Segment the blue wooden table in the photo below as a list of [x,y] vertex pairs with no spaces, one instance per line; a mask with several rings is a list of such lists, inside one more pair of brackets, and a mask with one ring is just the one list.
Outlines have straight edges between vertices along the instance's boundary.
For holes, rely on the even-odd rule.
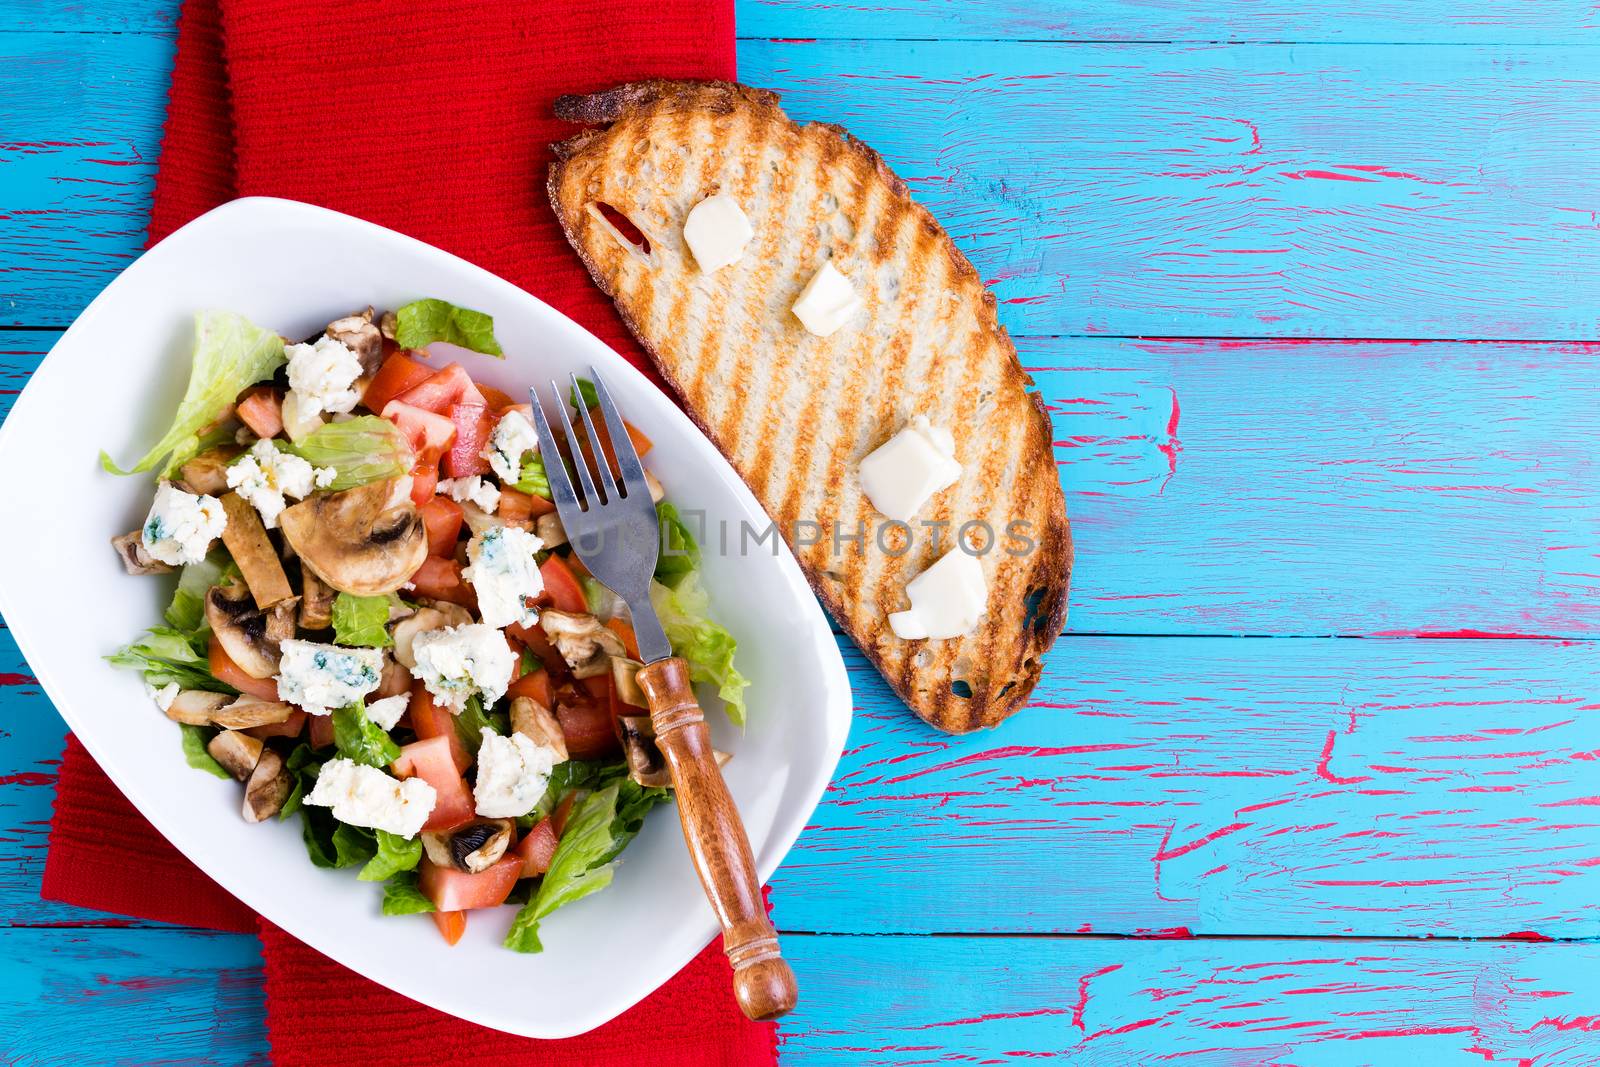
[[[841,122],[882,150],[978,265],[1049,404],[1079,552],[1070,619],[1031,709],[992,733],[956,739],[923,728],[851,652],[857,718],[837,780],[775,884],[776,915],[807,995],[783,1032],[789,1064],[1012,1063],[1039,1056],[1106,1064],[1596,1064],[1600,1055],[1600,650],[1600,404],[1600,46],[1600,18],[1581,0],[1337,0],[1311,5],[1169,0],[885,0],[866,6],[746,0],[739,9],[741,77],[782,92],[793,115]],[[63,327],[140,246],[159,143],[177,0],[0,0],[0,414]],[[127,921],[41,902],[37,895],[63,726],[0,631],[0,1063],[265,1063],[258,952],[254,940]]]

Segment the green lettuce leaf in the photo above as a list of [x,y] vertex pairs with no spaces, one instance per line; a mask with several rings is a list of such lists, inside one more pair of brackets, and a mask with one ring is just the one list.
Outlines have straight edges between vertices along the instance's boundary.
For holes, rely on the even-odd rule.
[[229,575],[237,573],[237,569],[226,550],[219,548],[214,550],[200,563],[186,565],[182,570],[173,599],[165,613],[166,620],[173,629],[189,633],[197,633],[207,628],[204,615],[204,600],[207,592]]
[[519,478],[514,487],[519,491],[531,495],[539,496],[547,500],[552,499],[547,475],[541,455],[537,453],[529,453],[524,458]]
[[282,338],[274,332],[257,327],[242,316],[230,312],[213,311],[197,314],[195,347],[188,386],[170,429],[134,466],[124,471],[103,451],[100,465],[110,473],[122,475],[145,472],[161,466],[163,476],[168,476],[202,449],[200,430],[221,418],[242,389],[272,376],[286,360]]
[[364,597],[339,592],[331,610],[336,643],[342,645],[380,648],[392,646],[393,642],[387,626],[393,601],[392,594]]
[[586,378],[577,378],[570,392],[569,401],[575,410],[588,410],[598,405],[598,396],[594,383]]
[[340,755],[357,763],[380,768],[386,767],[400,756],[399,748],[382,728],[368,718],[363,704],[358,702],[332,711],[332,722],[336,747]]
[[383,887],[382,914],[386,916],[409,915],[435,912],[435,905],[417,889],[417,875],[413,872],[403,872],[395,875],[385,882]]
[[676,589],[653,581],[650,590],[650,598],[675,654],[689,662],[691,681],[715,684],[731,721],[742,726],[745,721],[744,689],[749,684],[735,666],[736,641],[729,632],[709,617],[709,597],[700,584],[698,572],[692,571],[681,577]]
[[482,743],[482,729],[486,727],[497,733],[504,733],[490,715],[486,713],[481,698],[475,694],[466,700],[462,711],[454,717],[454,723],[457,735],[469,752],[475,757]]
[[309,744],[302,741],[290,754],[284,765],[291,776],[291,790],[278,814],[280,820],[286,819],[300,810],[305,796],[313,786],[321,766]]
[[503,357],[503,351],[494,335],[492,317],[484,312],[460,307],[443,300],[430,298],[412,302],[396,310],[395,340],[402,348],[421,349],[436,341],[442,341],[492,356]]
[[207,636],[204,631],[189,633],[169,627],[153,627],[141,638],[106,658],[114,666],[141,671],[147,684],[158,689],[175,682],[183,689],[201,689],[231,694],[237,691],[216,678],[210,673],[207,649]]
[[180,724],[183,751],[189,766],[223,779],[231,779],[231,775],[209,753],[206,746],[210,738],[216,732],[202,727],[188,724]]
[[698,569],[701,558],[700,549],[692,532],[672,504],[662,501],[656,505],[660,538],[660,548],[654,576],[657,581],[670,588],[676,588],[687,575]]
[[367,863],[375,857],[377,850],[374,830],[354,826],[335,820],[336,824],[331,837],[335,852],[336,866],[343,868]]
[[405,838],[380,829],[375,831],[376,852],[359,873],[357,878],[362,881],[386,881],[397,874],[416,869],[423,852],[420,838]]
[[394,423],[375,415],[363,415],[344,421],[328,422],[296,444],[284,444],[284,450],[299,456],[316,467],[332,468],[337,474],[328,488],[340,491],[382,480],[402,477],[414,467],[415,459],[409,441]]

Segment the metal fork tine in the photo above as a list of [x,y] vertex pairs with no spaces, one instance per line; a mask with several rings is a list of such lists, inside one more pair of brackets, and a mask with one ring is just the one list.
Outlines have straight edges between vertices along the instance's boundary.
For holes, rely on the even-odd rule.
[[567,412],[567,405],[560,400],[560,388],[553,378],[550,385],[558,400],[557,409],[569,449],[573,465],[578,472],[583,489],[585,502],[588,508],[600,507],[602,502],[591,477],[589,469],[578,446],[578,440]]
[[578,501],[549,424],[545,416],[542,404],[534,388],[530,388],[531,407],[547,479],[559,511],[578,507]]
[[[597,466],[601,483],[605,490],[607,502],[613,502],[619,499],[616,483],[614,482],[609,463],[587,407],[580,403],[580,417],[585,427],[595,465]],[[573,387],[573,395],[581,398],[581,392],[578,387],[579,380],[575,372],[571,376]]]
[[606,423],[626,492],[631,495],[637,492],[649,494],[641,462],[622,418],[597,370],[591,366],[591,374],[600,408]]

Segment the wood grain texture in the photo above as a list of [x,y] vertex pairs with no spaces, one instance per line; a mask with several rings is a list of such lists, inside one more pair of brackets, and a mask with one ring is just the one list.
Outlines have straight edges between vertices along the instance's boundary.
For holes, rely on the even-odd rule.
[[[1181,46],[749,41],[740,50],[741,77],[780,90],[792,115],[841,122],[885,154],[950,231],[1002,300],[1002,321],[1016,334],[1561,338],[1594,336],[1600,293],[1588,280],[1600,263],[1600,232],[1591,219],[1600,131],[1595,51],[1570,46]],[[15,207],[0,218],[0,323],[62,326],[137,250],[158,134],[170,42],[157,35],[0,34],[0,96],[12,107],[0,169],[0,190]],[[70,138],[60,137],[63,92],[80,118]]]

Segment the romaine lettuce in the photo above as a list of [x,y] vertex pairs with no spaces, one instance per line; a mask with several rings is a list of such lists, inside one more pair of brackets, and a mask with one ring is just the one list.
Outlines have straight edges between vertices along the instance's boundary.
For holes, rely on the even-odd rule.
[[492,317],[483,312],[461,307],[440,299],[416,300],[396,310],[395,342],[405,349],[421,349],[436,341],[442,341],[492,356],[503,357],[503,351],[494,335]]
[[416,869],[422,856],[422,846],[420,838],[405,838],[380,829],[375,831],[376,852],[357,875],[360,881],[386,881],[397,874]]
[[209,739],[215,732],[202,727],[189,724],[180,724],[183,751],[189,766],[223,779],[230,779],[231,776],[209,752],[207,746]]
[[285,450],[297,455],[316,467],[332,468],[337,474],[328,488],[339,491],[387,479],[398,478],[409,472],[416,462],[413,451],[407,439],[394,423],[375,415],[363,415],[344,421],[326,423],[296,444],[284,444]]
[[211,587],[218,584],[229,574],[238,572],[227,550],[219,548],[214,550],[201,562],[184,566],[173,599],[165,613],[165,617],[170,626],[177,630],[193,634],[205,630],[204,599]]
[[332,722],[336,747],[340,755],[357,763],[384,769],[401,756],[399,748],[382,728],[368,718],[363,704],[358,702],[332,711]]
[[654,574],[655,580],[673,589],[689,574],[699,567],[701,556],[700,549],[692,532],[671,503],[663,501],[656,505],[660,542],[658,559]]
[[391,646],[393,641],[387,627],[394,598],[393,594],[364,597],[339,592],[335,599],[331,613],[336,643],[340,645],[382,648]]
[[112,665],[141,671],[146,683],[158,689],[175,682],[182,689],[201,689],[225,693],[235,693],[234,689],[212,676],[209,667],[206,631],[186,632],[168,627],[153,627],[145,636],[106,658]]
[[654,581],[650,588],[650,599],[675,654],[689,662],[691,681],[714,683],[725,705],[729,719],[739,726],[744,724],[746,711],[743,692],[748,682],[733,664],[737,643],[729,632],[709,617],[709,597],[700,584],[698,571],[690,571],[681,577],[675,589]]
[[381,910],[384,916],[408,915],[434,912],[437,908],[417,887],[417,875],[413,872],[408,871],[396,874],[384,883]]

